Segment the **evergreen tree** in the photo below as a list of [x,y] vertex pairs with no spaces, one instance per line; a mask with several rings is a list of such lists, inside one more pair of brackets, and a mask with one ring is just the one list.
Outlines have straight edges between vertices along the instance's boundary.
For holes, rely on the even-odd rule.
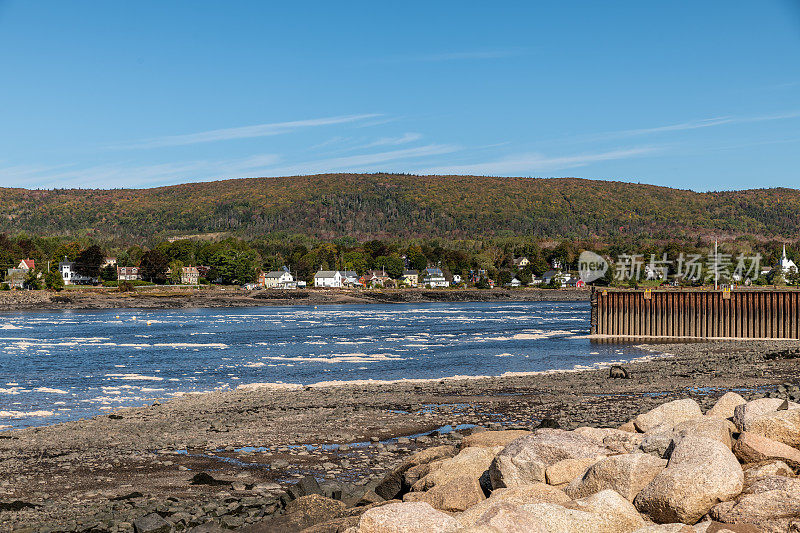
[[56,271],[51,271],[46,272],[44,279],[46,288],[50,290],[56,291],[60,291],[64,289],[64,282],[62,277],[60,273]]
[[118,279],[117,267],[111,264],[110,264],[100,269],[100,279],[103,281],[117,281]]
[[32,269],[28,271],[25,277],[23,284],[24,287],[30,290],[39,290],[42,288],[41,273],[37,270]]

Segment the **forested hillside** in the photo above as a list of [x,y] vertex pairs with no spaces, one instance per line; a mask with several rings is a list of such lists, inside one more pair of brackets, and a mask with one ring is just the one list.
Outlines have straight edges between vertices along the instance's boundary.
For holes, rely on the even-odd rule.
[[693,238],[715,234],[795,238],[800,230],[800,191],[793,189],[766,189],[703,193],[639,184],[566,178],[541,179],[462,176],[423,176],[372,174],[331,174],[299,177],[242,179],[180,185],[150,189],[80,190],[0,189],[0,231],[12,234],[64,235],[132,240],[218,232],[246,237],[279,231],[305,233],[322,239],[349,236],[360,240],[393,237],[440,237],[453,239],[523,235],[547,238],[581,238],[646,235],[657,238]]

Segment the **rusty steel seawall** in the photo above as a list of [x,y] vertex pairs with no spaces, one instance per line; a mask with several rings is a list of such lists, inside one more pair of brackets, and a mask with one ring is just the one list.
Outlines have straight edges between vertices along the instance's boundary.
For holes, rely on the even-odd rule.
[[773,289],[705,290],[699,289],[645,290],[605,289],[594,289],[591,298],[591,335],[598,337],[608,336],[682,338],[751,338],[800,339],[800,291],[788,289]]

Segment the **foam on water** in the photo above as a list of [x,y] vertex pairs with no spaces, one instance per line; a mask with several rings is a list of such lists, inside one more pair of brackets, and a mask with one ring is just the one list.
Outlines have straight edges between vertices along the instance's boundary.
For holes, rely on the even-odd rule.
[[352,353],[346,354],[334,354],[326,356],[320,356],[316,357],[310,356],[278,357],[267,357],[267,359],[284,361],[305,362],[316,362],[329,364],[340,363],[359,363],[379,361],[393,361],[402,360],[403,358],[389,354],[374,354]]
[[35,389],[33,389],[37,392],[47,393],[58,394],[68,394],[68,391],[67,391],[60,389],[53,388],[47,387],[39,387]]
[[152,376],[147,376],[139,374],[133,373],[127,374],[105,374],[106,377],[108,377],[125,380],[140,381],[161,381],[164,379],[162,377]]
[[95,415],[103,409],[140,404],[154,399],[234,387],[240,390],[268,387],[278,389],[351,383],[389,383],[412,380],[437,380],[468,376],[522,375],[560,369],[568,372],[593,367],[604,362],[631,359],[644,353],[634,346],[594,345],[588,341],[588,302],[517,302],[513,303],[455,303],[322,306],[317,309],[306,307],[269,307],[253,309],[198,309],[151,311],[106,311],[29,313],[1,316],[3,335],[0,340],[0,396],[6,413],[53,413],[44,417],[0,415],[0,425],[22,427]]
[[10,411],[0,410],[0,418],[4,418],[19,419],[35,417],[51,417],[55,414],[53,412],[48,410],[24,411]]

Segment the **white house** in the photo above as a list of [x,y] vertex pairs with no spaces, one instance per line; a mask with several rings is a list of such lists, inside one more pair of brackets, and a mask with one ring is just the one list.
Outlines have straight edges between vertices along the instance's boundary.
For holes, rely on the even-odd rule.
[[461,283],[462,282],[462,278],[461,275],[457,274],[454,274],[453,277],[452,281],[453,285],[457,285]]
[[449,284],[440,268],[427,268],[424,275],[423,280],[423,285],[428,286],[432,288],[443,287],[448,287]]
[[181,283],[185,285],[197,285],[199,281],[199,272],[197,268],[193,266],[183,266],[181,273]]
[[71,261],[63,261],[59,263],[59,270],[65,285],[88,284],[95,282],[96,280],[87,276],[82,275],[77,272],[75,268],[75,263]]
[[117,267],[117,276],[119,281],[130,281],[141,280],[141,276],[139,272],[139,267],[132,266],[134,267]]
[[318,271],[314,276],[314,286],[318,288],[341,288],[343,285],[344,277],[340,271]]
[[343,278],[342,282],[344,286],[352,287],[359,284],[359,277],[356,271],[348,271],[344,270],[346,271],[341,271]]
[[522,284],[520,280],[515,277],[506,285],[513,288],[517,288],[521,286]]
[[784,274],[788,274],[792,272],[797,272],[798,268],[794,261],[788,259],[786,254],[785,243],[783,246],[782,256],[779,264],[781,270]]
[[274,289],[293,289],[297,286],[291,273],[286,269],[282,269],[278,271],[272,271],[265,274],[264,279],[264,287]]
[[35,269],[35,261],[32,259],[22,259],[16,268],[24,271],[27,272],[30,270]]

